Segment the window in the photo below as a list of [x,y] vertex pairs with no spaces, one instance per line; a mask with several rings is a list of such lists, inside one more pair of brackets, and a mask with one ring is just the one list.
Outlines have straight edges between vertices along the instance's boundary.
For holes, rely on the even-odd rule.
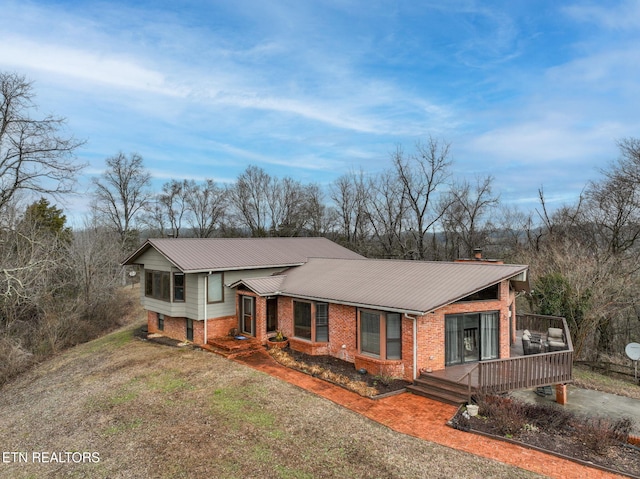
[[362,311],[360,319],[361,323],[361,352],[379,356],[380,354],[380,314],[374,312]]
[[494,300],[499,299],[499,288],[500,284],[496,284],[472,294],[459,300],[459,302],[479,301],[490,300]]
[[180,302],[185,301],[185,277],[184,273],[174,273],[173,278],[174,278],[174,282],[173,301]]
[[361,310],[359,315],[360,349],[361,353],[381,358],[381,359],[398,360],[402,358],[402,317],[400,313],[388,313],[373,311]]
[[315,303],[300,301],[294,301],[294,336],[298,338],[304,339],[315,342],[328,342],[329,338],[329,307],[328,303]]
[[163,331],[164,329],[164,315],[160,313],[158,313],[157,316],[157,326],[158,330]]
[[190,341],[193,341],[194,335],[193,324],[193,320],[188,318],[186,320],[186,339]]
[[328,319],[328,303],[316,303],[316,311],[315,334],[315,342],[329,342]]
[[147,270],[145,272],[145,296],[160,300],[169,301],[170,299],[170,273],[168,272]]
[[401,359],[401,315],[398,313],[387,313],[386,318],[386,355],[387,359]]
[[311,340],[311,303],[305,302],[294,301],[294,336],[304,339]]
[[224,302],[224,292],[223,273],[214,273],[207,276],[207,302],[211,303]]

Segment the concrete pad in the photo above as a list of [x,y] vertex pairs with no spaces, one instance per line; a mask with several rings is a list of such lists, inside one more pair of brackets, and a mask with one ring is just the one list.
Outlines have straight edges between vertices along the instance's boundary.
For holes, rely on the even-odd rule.
[[[634,423],[632,435],[640,436],[640,400],[630,398],[586,389],[578,388],[569,384],[567,387],[567,403],[563,407],[570,411],[586,416],[603,417],[618,419],[625,417],[632,419]],[[553,394],[543,397],[539,396],[535,393],[535,389],[531,390],[527,390],[515,391],[510,394],[514,397],[532,403],[552,403],[556,404],[555,388],[552,388]]]

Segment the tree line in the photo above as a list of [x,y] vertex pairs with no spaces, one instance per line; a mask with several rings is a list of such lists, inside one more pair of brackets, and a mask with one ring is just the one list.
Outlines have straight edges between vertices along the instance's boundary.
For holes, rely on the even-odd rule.
[[[232,184],[218,184],[213,178],[202,180],[172,179],[153,192],[151,175],[139,154],[120,152],[106,159],[104,172],[92,181],[91,210],[82,228],[69,229],[63,211],[50,201],[61,201],[73,192],[73,180],[84,166],[73,155],[83,143],[67,132],[64,119],[48,116],[37,119],[32,84],[18,74],[0,73],[0,252],[2,259],[0,282],[0,360],[9,365],[7,375],[43,355],[82,340],[116,324],[119,311],[111,307],[123,281],[119,261],[146,237],[325,236],[368,257],[420,260],[451,260],[472,255],[474,248],[482,247],[484,255],[530,266],[533,293],[519,299],[521,309],[566,317],[571,327],[577,358],[594,360],[619,355],[627,342],[640,340],[640,312],[635,292],[638,286],[640,219],[640,140],[629,138],[618,141],[620,156],[601,169],[574,204],[551,211],[541,186],[538,206],[529,212],[501,203],[491,175],[456,179],[448,143],[430,136],[407,151],[400,145],[390,154],[387,170],[373,174],[360,169],[347,172],[325,187],[287,177],[276,177],[254,164],[247,167]],[[29,204],[34,195],[41,198]]]

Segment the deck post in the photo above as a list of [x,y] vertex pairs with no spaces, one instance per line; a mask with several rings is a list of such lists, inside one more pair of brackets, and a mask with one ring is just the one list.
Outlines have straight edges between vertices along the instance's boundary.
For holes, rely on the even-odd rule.
[[556,384],[556,402],[561,405],[565,405],[567,402],[567,385],[565,384]]

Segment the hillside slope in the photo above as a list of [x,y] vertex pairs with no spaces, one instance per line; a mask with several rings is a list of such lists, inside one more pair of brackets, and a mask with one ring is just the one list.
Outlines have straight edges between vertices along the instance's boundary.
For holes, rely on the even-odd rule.
[[174,348],[143,341],[134,337],[135,326],[128,326],[102,338],[74,348],[42,364],[0,389],[0,478],[46,477],[173,478],[207,477],[224,478],[411,478],[444,477],[492,478],[537,477],[531,473],[396,433],[361,416],[281,381],[215,355],[190,348]]

